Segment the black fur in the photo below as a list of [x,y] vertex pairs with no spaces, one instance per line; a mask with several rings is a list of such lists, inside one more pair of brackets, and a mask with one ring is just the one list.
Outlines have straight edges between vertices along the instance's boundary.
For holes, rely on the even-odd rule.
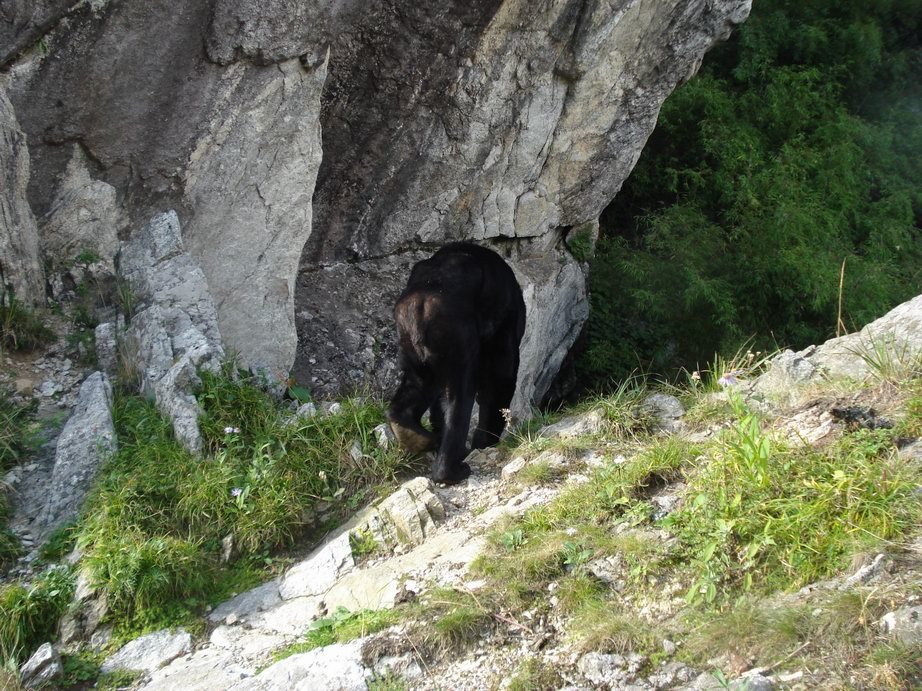
[[[407,286],[395,305],[394,313],[398,330],[402,379],[389,407],[388,417],[401,445],[413,452],[438,449],[432,467],[432,480],[456,484],[470,476],[470,467],[463,462],[474,399],[479,402],[480,421],[471,443],[477,449],[496,443],[505,426],[501,410],[509,407],[514,393],[519,363],[519,346],[525,327],[525,307],[521,290],[509,265],[494,251],[469,243],[452,243],[413,267]],[[433,429],[430,433],[419,422],[428,408]]]

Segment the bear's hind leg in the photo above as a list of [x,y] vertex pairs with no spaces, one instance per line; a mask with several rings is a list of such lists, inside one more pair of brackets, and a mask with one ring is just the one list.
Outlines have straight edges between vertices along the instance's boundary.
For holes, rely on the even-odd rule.
[[400,384],[390,404],[387,415],[390,426],[400,446],[409,453],[420,454],[435,448],[438,442],[435,436],[420,424],[422,414],[429,406],[432,398],[421,379],[413,373],[405,371],[402,376]]

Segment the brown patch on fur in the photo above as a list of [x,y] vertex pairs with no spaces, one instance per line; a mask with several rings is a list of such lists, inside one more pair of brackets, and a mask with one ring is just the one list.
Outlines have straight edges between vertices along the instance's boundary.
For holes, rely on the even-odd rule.
[[410,453],[417,454],[421,454],[426,452],[435,448],[436,442],[434,435],[430,434],[422,434],[414,430],[404,427],[390,419],[389,425],[401,448]]

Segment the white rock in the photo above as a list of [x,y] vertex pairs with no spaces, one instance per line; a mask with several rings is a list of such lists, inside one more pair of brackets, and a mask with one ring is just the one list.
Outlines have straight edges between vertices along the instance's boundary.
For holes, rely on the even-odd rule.
[[296,417],[306,419],[313,417],[317,414],[317,408],[313,402],[308,401],[299,407],[296,412]]
[[353,568],[355,564],[352,554],[348,531],[339,534],[316,549],[309,557],[286,572],[279,585],[279,595],[286,600],[299,597],[324,594],[333,585],[340,576]]
[[191,651],[192,644],[190,634],[179,628],[175,633],[165,630],[145,635],[128,643],[104,661],[100,669],[101,673],[108,673],[120,669],[150,673],[162,667],[176,658]]
[[527,462],[524,456],[518,456],[504,466],[501,471],[501,476],[503,480],[509,480],[522,470],[526,466]]
[[396,440],[394,435],[389,425],[385,423],[382,423],[375,427],[373,430],[379,447],[383,449],[389,448]]
[[267,668],[256,676],[245,680],[234,688],[240,691],[316,691],[320,689],[335,689],[339,691],[364,691],[367,687],[361,652],[364,638],[345,644],[335,644],[289,657]]
[[50,643],[45,643],[37,649],[29,659],[20,669],[20,682],[25,689],[45,687],[62,674],[63,670],[60,657]]
[[922,606],[917,606],[904,607],[886,614],[879,622],[880,629],[884,634],[897,639],[908,645],[922,644]]
[[596,434],[602,432],[605,427],[605,419],[602,411],[592,410],[582,414],[566,417],[556,423],[543,427],[538,432],[539,436],[565,439]]
[[244,619],[256,613],[267,610],[278,604],[282,600],[279,591],[279,584],[277,580],[272,580],[222,603],[209,613],[207,617],[210,622],[214,623],[223,622],[231,624]]
[[157,671],[151,674],[150,682],[144,686],[145,691],[227,691],[234,688],[244,679],[254,674],[256,665],[247,663],[241,659],[235,651],[223,648],[209,647],[195,652],[192,656],[179,658]]

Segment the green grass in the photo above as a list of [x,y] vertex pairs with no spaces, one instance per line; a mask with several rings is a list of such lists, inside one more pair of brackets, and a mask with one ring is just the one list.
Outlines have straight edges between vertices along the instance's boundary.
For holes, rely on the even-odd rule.
[[897,641],[880,639],[876,623],[885,612],[892,608],[893,598],[906,596],[873,588],[858,588],[847,592],[821,591],[804,599],[760,600],[754,597],[743,597],[724,610],[695,611],[686,624],[682,657],[693,665],[704,666],[710,661],[730,654],[755,661],[755,667],[783,663],[780,669],[811,669],[827,676],[827,686],[879,689],[915,689],[922,672],[922,646],[904,645]]
[[922,378],[913,381],[909,388],[909,396],[904,405],[904,413],[902,418],[898,422],[896,429],[896,433],[902,437],[907,438],[918,438],[922,437]]
[[273,653],[273,660],[278,661],[291,656],[336,643],[345,643],[382,630],[398,623],[400,616],[394,609],[349,611],[341,606],[330,616],[316,620],[305,635],[304,639]]
[[87,650],[79,650],[62,654],[61,658],[63,671],[60,683],[65,688],[81,684],[93,683],[99,676],[100,666],[104,656]]
[[114,691],[129,688],[142,676],[142,673],[134,671],[121,669],[101,675],[93,688],[99,691]]
[[64,613],[73,595],[75,583],[72,573],[67,568],[55,567],[38,575],[31,584],[9,583],[0,586],[0,661],[13,660],[20,664],[43,643],[53,638],[59,617]]
[[772,440],[756,417],[746,413],[714,449],[707,464],[691,478],[685,506],[665,520],[680,539],[683,558],[692,561],[695,578],[688,594],[690,602],[701,598],[708,602],[754,588],[764,591],[795,588],[830,575],[845,567],[853,554],[899,539],[922,519],[920,503],[914,492],[920,481],[920,472],[898,461],[890,430],[862,431],[847,434],[830,447],[819,451],[809,447],[788,447]]
[[580,524],[593,524],[619,517],[631,510],[644,509],[637,502],[645,499],[668,481],[676,479],[680,476],[683,465],[694,463],[699,455],[699,447],[674,437],[653,440],[635,456],[620,464],[609,464],[593,474],[588,482],[564,490],[560,498],[549,505],[527,515],[525,524],[537,527],[561,529]]
[[36,312],[23,304],[0,288],[0,351],[7,349],[15,351],[30,351],[54,340],[54,334],[42,321]]
[[376,675],[367,680],[367,686],[369,691],[410,691],[411,685],[399,675],[391,671],[381,675]]
[[557,689],[566,686],[566,682],[556,671],[552,666],[542,662],[535,658],[528,658],[519,665],[509,683],[508,687],[509,691],[543,691],[549,689]]
[[851,353],[861,359],[870,371],[872,378],[882,382],[898,383],[913,377],[922,376],[922,350],[912,347],[908,341],[901,341],[891,334],[881,336],[869,336],[850,349]]
[[0,388],[0,470],[6,470],[34,451],[39,441],[39,431],[34,419],[35,403],[25,404],[16,403],[11,400],[13,393],[7,389]]
[[[40,440],[39,425],[34,421],[35,403],[21,404],[11,401],[11,391],[0,388],[0,472],[4,472],[33,453]],[[11,511],[9,489],[0,482],[0,569],[7,567],[17,559],[23,552],[20,542],[7,526]]]
[[402,610],[402,617],[418,623],[407,633],[417,649],[438,656],[448,651],[461,649],[478,640],[490,630],[494,621],[491,613],[496,603],[490,600],[490,592],[477,593],[439,586],[426,592],[420,601]]
[[[612,431],[633,455],[594,471],[586,482],[565,489],[553,502],[497,525],[489,535],[487,548],[471,569],[486,582],[482,598],[506,612],[555,611],[569,617],[568,634],[579,649],[661,653],[658,640],[678,634],[674,620],[658,631],[634,610],[642,602],[663,600],[665,583],[674,597],[688,591],[684,611],[699,620],[683,638],[696,641],[710,657],[733,643],[767,657],[772,649],[790,651],[804,642],[805,630],[815,637],[847,636],[848,602],[828,606],[830,614],[805,622],[803,611],[746,608],[743,596],[758,597],[789,590],[843,572],[857,555],[871,553],[903,542],[922,521],[922,508],[915,489],[922,481],[922,472],[899,460],[894,442],[901,435],[915,434],[921,407],[916,387],[907,402],[907,412],[896,430],[852,431],[822,449],[784,444],[767,430],[765,423],[731,395],[722,409],[734,424],[706,444],[694,444],[678,438],[636,437],[624,444],[625,425]],[[650,498],[668,485],[680,494],[680,506],[656,523]],[[588,564],[604,556],[620,582],[615,591],[590,573]],[[892,669],[905,667],[905,656],[896,651]],[[654,533],[664,529],[675,538],[668,541]]]
[[40,547],[38,557],[40,563],[52,563],[59,562],[73,550],[76,542],[76,522],[68,522],[54,530]]
[[[104,467],[74,533],[95,582],[107,592],[112,615],[131,630],[184,623],[206,605],[235,589],[255,584],[275,569],[269,554],[287,546],[310,530],[320,531],[361,501],[370,486],[390,482],[404,469],[405,457],[397,450],[379,449],[371,429],[384,419],[380,404],[348,400],[337,415],[290,421],[287,412],[253,381],[227,368],[219,374],[203,372],[198,397],[203,409],[201,427],[205,443],[205,458],[196,458],[175,441],[171,426],[148,400],[117,393],[113,411],[119,442],[118,451]],[[239,560],[228,566],[218,564],[222,538],[232,534]],[[333,506],[322,520],[317,517],[316,506],[321,501]],[[362,453],[356,460],[350,452],[357,441]]]
[[596,596],[583,601],[571,616],[568,627],[568,634],[575,642],[578,648],[584,651],[596,651],[616,653],[639,652],[643,654],[649,654],[658,648],[660,640],[653,629],[640,618],[632,613],[622,612],[623,608],[617,599],[601,596]]

